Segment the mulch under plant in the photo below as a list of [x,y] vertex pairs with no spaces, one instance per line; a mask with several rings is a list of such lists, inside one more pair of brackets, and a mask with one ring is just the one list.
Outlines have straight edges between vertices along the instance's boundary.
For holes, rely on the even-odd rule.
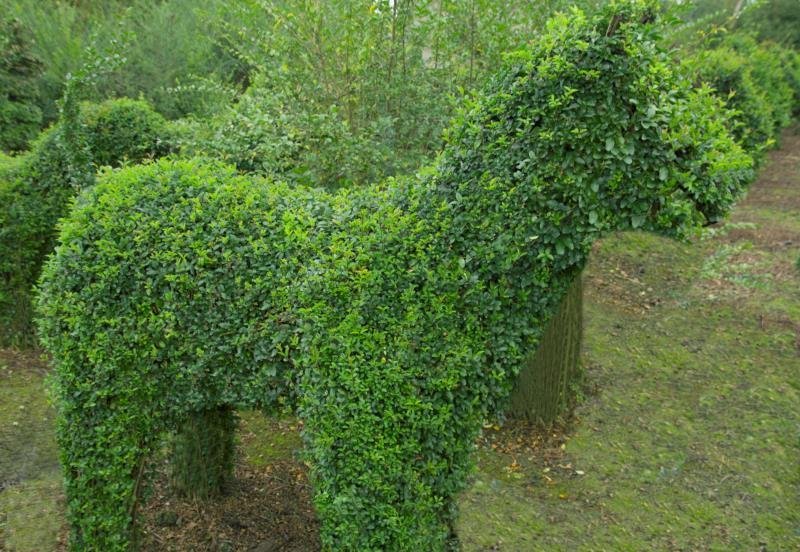
[[142,536],[141,550],[148,552],[191,551],[237,552],[242,551],[265,552],[310,552],[320,550],[318,523],[311,500],[311,491],[306,467],[299,462],[288,460],[275,462],[259,469],[240,464],[236,467],[235,478],[228,486],[223,496],[207,501],[195,501],[175,497],[169,490],[164,473],[159,475],[149,499],[139,511]]
[[[159,473],[150,496],[138,513],[142,537],[141,549],[145,552],[217,551],[222,552],[316,552],[320,550],[319,525],[313,506],[307,467],[297,460],[279,460],[262,467],[254,467],[241,462],[236,466],[235,477],[222,497],[206,501],[194,501],[177,497],[170,493],[166,473]],[[479,446],[526,460],[559,467],[568,427],[555,427],[547,431],[538,426],[523,422],[507,421],[503,427],[487,426],[478,441]]]

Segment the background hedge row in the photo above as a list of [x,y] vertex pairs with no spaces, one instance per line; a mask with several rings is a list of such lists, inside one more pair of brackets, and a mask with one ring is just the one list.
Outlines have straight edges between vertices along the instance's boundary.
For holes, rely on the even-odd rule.
[[63,123],[46,130],[34,143],[29,153],[0,161],[0,344],[23,346],[35,343],[31,307],[31,293],[45,258],[53,251],[57,234],[56,222],[67,213],[72,200],[81,188],[94,184],[94,171],[104,166],[118,167],[126,163],[137,163],[160,156],[170,150],[170,144],[165,120],[145,102],[140,100],[118,99],[96,104],[82,104],[77,125],[78,143],[86,145],[89,167],[85,178],[74,178],[78,169],[75,165],[74,145],[68,143]]

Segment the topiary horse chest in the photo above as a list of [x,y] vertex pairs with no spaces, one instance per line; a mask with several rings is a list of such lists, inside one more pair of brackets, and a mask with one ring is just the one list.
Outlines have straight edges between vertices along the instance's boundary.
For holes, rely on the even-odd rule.
[[125,550],[129,544],[139,465],[163,433],[193,413],[220,407],[295,408],[305,422],[305,440],[325,550],[436,550],[445,548],[455,514],[454,497],[465,486],[473,443],[484,419],[503,405],[524,353],[532,349],[565,290],[585,262],[591,243],[607,231],[635,228],[679,236],[726,210],[751,174],[751,161],[726,134],[720,105],[704,90],[692,90],[657,49],[636,2],[618,4],[593,20],[575,12],[551,21],[545,34],[529,50],[513,55],[484,93],[452,124],[446,147],[434,165],[414,177],[336,194],[236,176],[230,168],[204,161],[164,161],[107,174],[95,188],[84,194],[62,226],[60,247],[46,269],[41,286],[41,334],[57,365],[60,441],[75,550]]

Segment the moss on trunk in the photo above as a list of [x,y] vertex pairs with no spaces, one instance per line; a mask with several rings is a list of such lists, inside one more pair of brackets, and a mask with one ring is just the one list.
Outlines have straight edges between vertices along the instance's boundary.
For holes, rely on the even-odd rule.
[[216,408],[194,413],[187,418],[175,434],[172,444],[171,468],[170,472],[172,485],[178,494],[203,499],[221,494],[225,485],[232,478],[235,456],[235,432],[237,419],[233,408],[222,406]]
[[518,377],[511,395],[508,413],[510,417],[548,425],[552,424],[574,404],[582,372],[580,368],[580,356],[582,337],[582,307],[583,290],[581,274],[579,274],[564,297],[558,310],[549,323],[543,335],[538,349],[528,357]]

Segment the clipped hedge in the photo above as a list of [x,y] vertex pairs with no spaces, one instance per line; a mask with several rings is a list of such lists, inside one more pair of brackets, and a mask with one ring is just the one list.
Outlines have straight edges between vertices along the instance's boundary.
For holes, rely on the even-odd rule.
[[773,43],[759,43],[752,36],[741,33],[736,33],[726,37],[724,43],[735,51],[746,57],[755,83],[765,94],[772,112],[775,129],[779,130],[790,124],[794,103],[794,91],[791,81],[793,77],[792,65],[787,65],[786,53],[793,52]]
[[333,193],[237,174],[233,167],[197,160],[166,160],[103,174],[98,185],[85,191],[62,224],[60,243],[41,280],[40,334],[55,363],[59,408],[58,437],[65,474],[72,547],[76,550],[126,551],[130,542],[139,468],[164,431],[180,427],[190,416],[224,407],[294,408],[305,421],[304,437],[325,550],[441,550],[454,546],[455,495],[466,486],[475,439],[485,419],[505,407],[513,380],[587,258],[592,242],[610,230],[639,229],[682,237],[728,208],[752,176],[752,160],[728,134],[719,102],[707,89],[694,90],[657,45],[653,2],[628,0],[610,3],[598,16],[588,17],[577,10],[549,21],[546,32],[526,50],[513,54],[484,91],[452,122],[443,154],[417,176]]
[[758,159],[775,143],[782,128],[788,125],[797,106],[797,53],[774,45],[759,44],[751,37],[741,34],[733,34],[722,39],[712,48],[699,51],[685,60],[685,66],[699,83],[712,87],[732,111],[730,126],[733,133],[742,146]]
[[792,49],[782,48],[775,49],[779,58],[779,62],[785,73],[786,80],[790,87],[793,95],[792,106],[792,114],[795,116],[800,115],[800,52]]
[[758,157],[771,146],[775,130],[773,111],[766,94],[755,81],[748,61],[745,56],[726,46],[721,46],[713,49],[701,51],[697,56],[687,60],[687,67],[704,83],[712,87],[733,111],[734,116],[731,120],[731,129],[737,140],[748,151]]
[[31,313],[31,289],[39,275],[43,261],[54,249],[56,237],[56,223],[67,211],[72,199],[82,187],[93,184],[93,171],[100,165],[119,166],[125,162],[135,163],[161,155],[168,150],[165,121],[144,102],[121,99],[107,101],[98,105],[84,104],[81,109],[79,140],[87,145],[90,166],[86,175],[73,166],[75,162],[69,147],[64,126],[59,124],[47,130],[33,143],[31,153],[15,158],[15,169],[5,176],[0,172],[0,344],[26,346],[35,342]]
[[83,104],[81,110],[88,141],[94,164],[98,166],[118,166],[125,162],[133,164],[163,156],[170,152],[171,146],[167,124],[164,118],[145,101],[120,98],[96,104],[88,103]]

